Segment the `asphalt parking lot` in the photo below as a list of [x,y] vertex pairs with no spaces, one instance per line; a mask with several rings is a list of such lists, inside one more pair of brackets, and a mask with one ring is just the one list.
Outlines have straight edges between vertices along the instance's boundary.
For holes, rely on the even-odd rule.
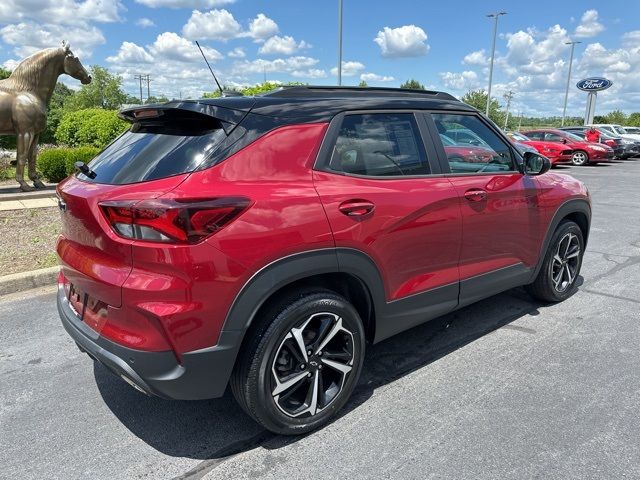
[[561,305],[546,305],[534,302],[520,289],[509,291],[412,330],[369,349],[361,382],[342,416],[322,430],[300,438],[279,437],[260,430],[235,404],[230,394],[219,400],[196,402],[171,402],[142,395],[79,352],[58,321],[52,288],[0,299],[0,478],[14,479],[243,478],[418,478],[576,478],[640,478],[640,176],[640,159],[583,167],[562,167],[557,170],[574,175],[587,183],[594,201],[593,223],[578,292]]

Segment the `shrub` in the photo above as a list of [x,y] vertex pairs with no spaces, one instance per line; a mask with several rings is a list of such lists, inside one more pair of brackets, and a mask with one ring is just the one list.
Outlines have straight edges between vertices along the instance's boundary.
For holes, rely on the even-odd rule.
[[59,182],[75,171],[74,163],[78,161],[88,163],[92,158],[96,156],[100,149],[95,147],[78,147],[76,148],[49,148],[41,152],[38,157],[37,162],[38,169],[46,179],[52,182]]
[[99,148],[103,148],[129,127],[126,122],[117,117],[117,110],[108,110],[96,108],[75,111],[64,114],[56,130],[55,137],[58,143],[76,147],[83,146],[90,146]]

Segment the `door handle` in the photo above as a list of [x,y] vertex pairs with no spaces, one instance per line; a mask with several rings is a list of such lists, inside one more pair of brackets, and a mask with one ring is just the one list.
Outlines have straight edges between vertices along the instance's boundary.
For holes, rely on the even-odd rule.
[[476,188],[474,189],[470,189],[466,191],[464,195],[466,199],[470,201],[479,202],[485,200],[487,196],[487,192],[485,190]]
[[339,205],[340,212],[348,216],[353,217],[362,217],[369,214],[373,212],[376,206],[371,202],[364,200],[347,200]]

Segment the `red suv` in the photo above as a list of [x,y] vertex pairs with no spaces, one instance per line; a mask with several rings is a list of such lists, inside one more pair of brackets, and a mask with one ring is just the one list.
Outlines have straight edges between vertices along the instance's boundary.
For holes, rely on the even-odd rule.
[[[567,298],[574,290],[588,236],[591,212],[586,186],[569,176],[548,172],[549,160],[530,151],[521,156],[497,127],[476,111],[446,93],[375,88],[289,87],[258,97],[232,97],[137,107],[120,113],[132,127],[57,188],[63,228],[56,247],[62,264],[57,304],[64,327],[83,350],[142,392],[175,399],[203,399],[222,396],[228,384],[244,410],[268,430],[288,434],[303,433],[327,423],[344,404],[356,385],[363,363],[365,347],[419,324],[505,290],[525,284],[534,297],[553,302]],[[482,139],[489,156],[448,156],[440,136],[454,130],[470,131]]]
[[524,134],[532,140],[557,143],[562,144],[573,151],[571,159],[572,163],[577,166],[581,166],[589,164],[610,161],[614,156],[614,150],[610,147],[604,144],[587,142],[582,138],[570,132],[556,129],[540,129],[524,132]]

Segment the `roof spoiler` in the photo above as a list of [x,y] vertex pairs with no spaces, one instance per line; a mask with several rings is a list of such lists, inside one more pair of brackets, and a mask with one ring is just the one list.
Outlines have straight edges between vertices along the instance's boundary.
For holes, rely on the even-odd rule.
[[230,135],[237,125],[241,122],[251,109],[251,107],[242,109],[228,108],[208,103],[203,103],[191,100],[181,101],[176,100],[165,103],[134,106],[121,110],[118,115],[122,119],[130,123],[163,115],[165,111],[183,110],[207,116],[213,117],[219,120],[226,135]]

